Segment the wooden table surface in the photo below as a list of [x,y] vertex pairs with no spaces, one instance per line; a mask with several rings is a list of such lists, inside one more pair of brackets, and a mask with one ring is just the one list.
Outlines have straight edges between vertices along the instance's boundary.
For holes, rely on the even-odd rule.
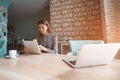
[[13,59],[10,59],[0,58],[0,80],[120,80],[120,61],[118,60],[114,60],[112,64],[101,66],[96,66],[92,67],[80,68],[74,69],[72,68],[62,61],[62,58],[64,58],[68,56],[56,55],[51,55],[45,54],[43,55],[21,55],[17,58]]

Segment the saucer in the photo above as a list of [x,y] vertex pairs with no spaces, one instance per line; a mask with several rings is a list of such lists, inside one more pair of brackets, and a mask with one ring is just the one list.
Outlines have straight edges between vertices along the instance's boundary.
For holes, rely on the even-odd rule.
[[10,56],[8,55],[5,56],[6,59],[10,59]]

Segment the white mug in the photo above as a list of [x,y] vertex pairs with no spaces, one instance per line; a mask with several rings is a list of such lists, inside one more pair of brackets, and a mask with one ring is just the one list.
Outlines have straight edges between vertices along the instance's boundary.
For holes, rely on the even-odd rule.
[[10,58],[16,58],[17,56],[17,50],[9,50],[9,54]]

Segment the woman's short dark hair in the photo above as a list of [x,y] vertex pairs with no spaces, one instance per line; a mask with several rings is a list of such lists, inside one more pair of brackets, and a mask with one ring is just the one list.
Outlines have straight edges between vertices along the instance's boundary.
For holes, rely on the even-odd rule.
[[37,25],[42,24],[46,25],[48,28],[47,30],[49,34],[50,33],[53,31],[51,31],[51,27],[49,23],[46,19],[40,19],[37,23]]

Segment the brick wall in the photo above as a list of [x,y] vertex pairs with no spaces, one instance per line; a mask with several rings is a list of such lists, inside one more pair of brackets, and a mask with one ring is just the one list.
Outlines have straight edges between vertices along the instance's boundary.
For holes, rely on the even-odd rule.
[[[104,1],[103,5],[104,4],[105,20],[104,24],[105,22],[105,24],[106,32],[105,30],[106,34],[106,38],[107,42],[120,42],[120,14],[119,16],[120,12],[120,0],[104,0],[103,3]],[[120,59],[120,50],[119,50],[115,57],[115,58]]]
[[105,34],[107,42],[112,42],[116,41],[116,35],[117,37],[116,33],[116,29],[117,31],[115,20],[116,22],[115,17],[115,6],[114,8],[115,2],[117,0],[104,0],[103,5],[104,3],[104,10],[103,8],[104,12],[105,16],[104,14],[105,22],[105,27],[104,25],[105,29],[105,33],[107,34]]
[[[115,42],[120,42],[120,6],[120,0],[50,0],[50,21],[53,28],[53,30],[58,36],[60,41],[62,38],[62,37],[66,36],[70,39],[79,39],[77,40],[86,39],[90,39],[92,40],[97,39],[101,39],[105,41],[106,43]],[[119,51],[116,57],[118,58],[119,57],[120,59],[120,51]]]
[[120,42],[120,0],[114,0],[116,1],[115,4],[115,18],[116,22],[115,20],[116,24],[116,30],[117,34],[116,32],[117,37],[116,35],[117,39],[116,37],[116,42]]
[[[63,36],[66,36],[71,39],[75,38],[76,39],[102,39],[106,42],[120,42],[120,26],[119,28],[120,22],[120,17],[119,12],[120,14],[120,9],[119,4],[120,6],[120,0],[50,0],[50,14],[51,24],[53,28],[53,31],[59,36],[59,40],[61,40]],[[103,13],[103,14],[100,13],[104,12]],[[102,4],[104,5],[101,5]]]
[[[120,42],[120,14],[119,16],[120,12],[120,0],[103,0],[104,8],[103,7],[104,13],[104,15],[103,16],[105,20],[103,20],[103,23],[105,23],[104,25],[104,29],[105,33],[104,31],[105,34],[104,34],[106,38],[106,42],[108,43],[113,42]],[[120,59],[120,50],[119,50],[115,57],[115,58]]]
[[101,13],[100,0],[50,0],[50,14],[51,24],[53,28],[53,31],[59,36],[59,40],[61,40],[63,36],[67,36],[68,39],[74,39],[72,38],[77,39],[102,39],[102,30]]

